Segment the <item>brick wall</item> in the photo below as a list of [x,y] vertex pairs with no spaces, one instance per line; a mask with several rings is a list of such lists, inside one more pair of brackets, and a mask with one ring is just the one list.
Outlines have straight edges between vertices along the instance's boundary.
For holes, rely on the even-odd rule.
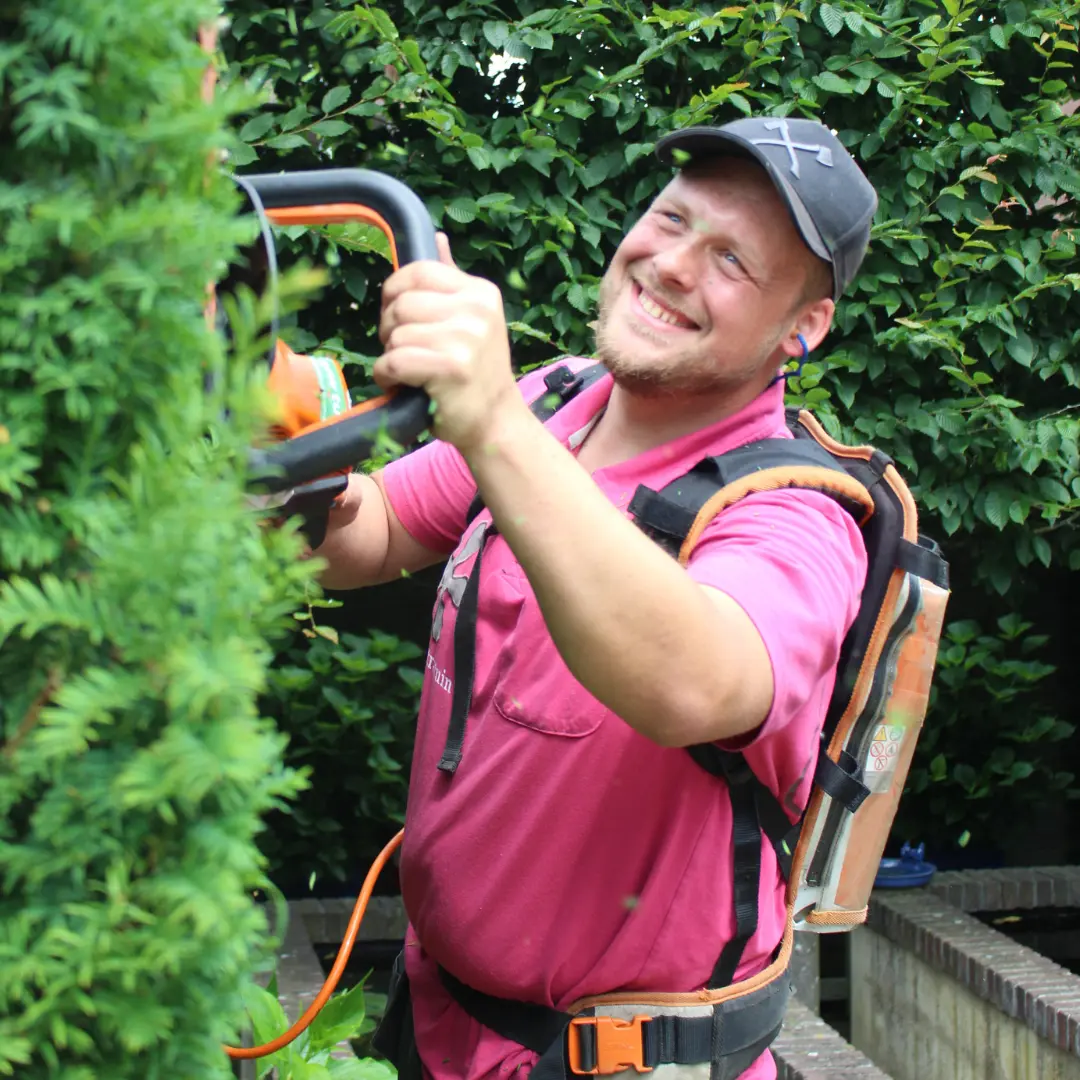
[[866,928],[856,932],[852,947],[852,1040],[872,1054],[899,1079],[967,1076],[1080,1080],[1080,977],[973,917],[970,912],[1080,906],[1080,868],[1061,867],[939,873],[926,889],[875,891]]

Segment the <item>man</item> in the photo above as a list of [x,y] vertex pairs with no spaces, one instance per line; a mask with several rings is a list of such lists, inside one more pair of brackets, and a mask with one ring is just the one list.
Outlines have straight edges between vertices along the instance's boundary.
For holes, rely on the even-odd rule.
[[[660,140],[662,162],[683,150],[689,161],[623,239],[601,284],[596,354],[609,371],[542,424],[527,404],[545,391],[539,372],[515,383],[499,290],[456,269],[441,236],[442,261],[408,264],[384,285],[379,384],[423,386],[434,400],[436,441],[370,477],[354,476],[321,550],[327,587],[342,589],[389,580],[451,557],[439,591],[420,709],[401,868],[402,890],[411,925],[405,952],[416,1044],[425,1074],[440,1080],[481,1080],[531,1068],[538,1056],[470,1016],[447,987],[561,1009],[586,996],[617,991],[687,992],[708,985],[718,955],[733,935],[731,810],[724,783],[698,766],[684,748],[712,742],[740,749],[757,777],[796,815],[806,803],[841,642],[857,611],[867,561],[859,529],[834,501],[817,492],[788,489],[749,496],[720,514],[700,537],[686,570],[646,536],[626,512],[638,483],[658,490],[702,459],[757,439],[786,436],[781,368],[825,339],[838,297],[859,269],[876,203],[873,189],[831,131],[812,121],[747,119],[715,129],[688,129]],[[742,951],[736,979],[766,966],[783,932],[784,886],[768,843],[763,853],[757,929]],[[776,1075],[767,1052],[744,1075],[758,1080]],[[467,526],[467,512],[478,491],[486,510]]]

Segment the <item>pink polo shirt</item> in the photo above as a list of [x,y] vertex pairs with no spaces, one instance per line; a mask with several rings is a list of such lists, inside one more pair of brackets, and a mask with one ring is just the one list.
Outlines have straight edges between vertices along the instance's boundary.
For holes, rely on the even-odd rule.
[[[437,963],[479,991],[563,1009],[582,996],[618,991],[691,991],[705,986],[725,942],[733,935],[731,810],[725,787],[680,749],[660,747],[628,726],[574,679],[556,650],[524,573],[501,535],[487,542],[482,560],[474,685],[461,762],[453,776],[437,770],[449,723],[454,672],[453,632],[461,591],[476,556],[467,541],[487,511],[468,529],[439,589],[420,707],[401,864],[402,893],[411,924],[406,950],[418,1049],[433,1080],[495,1080],[520,1067],[525,1075],[537,1058],[469,1018],[441,987]],[[852,519],[829,498],[814,492],[787,490],[747,497],[715,518],[690,558],[690,576],[732,596],[758,627],[772,662],[776,693],[767,720],[744,752],[756,775],[786,804],[804,808],[840,645],[856,613],[867,564],[862,538]],[[458,549],[476,487],[462,457],[448,444],[435,442],[386,467],[386,494],[406,530],[424,546],[449,553]],[[624,512],[639,482],[659,490],[703,458],[764,437],[786,437],[782,384],[776,384],[733,417],[592,475],[607,498]],[[765,967],[783,932],[785,888],[769,843],[763,842],[758,929],[744,952],[739,979]],[[546,428],[569,446],[608,401],[613,381],[606,375],[561,409]],[[767,1052],[743,1076],[756,1080],[775,1077],[775,1063]],[[539,396],[543,371],[521,380],[526,399]],[[724,642],[716,640],[717,663],[724,663]]]

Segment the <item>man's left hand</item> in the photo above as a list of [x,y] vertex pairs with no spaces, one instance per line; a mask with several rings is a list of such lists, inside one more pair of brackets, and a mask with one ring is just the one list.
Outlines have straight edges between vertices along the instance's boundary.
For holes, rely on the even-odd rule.
[[436,435],[465,453],[484,445],[489,432],[510,412],[523,408],[511,367],[509,343],[501,294],[497,285],[459,270],[453,261],[445,234],[438,234],[440,261],[420,261],[408,264],[389,277],[383,286],[383,304],[379,335],[385,350],[373,369],[374,381],[385,390],[400,384],[423,387],[435,403],[434,428]]

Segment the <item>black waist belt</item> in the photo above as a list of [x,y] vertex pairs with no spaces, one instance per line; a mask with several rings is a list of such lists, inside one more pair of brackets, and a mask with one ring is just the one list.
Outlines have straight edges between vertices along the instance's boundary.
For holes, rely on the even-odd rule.
[[440,967],[440,977],[446,990],[469,1016],[504,1038],[541,1055],[531,1074],[531,1080],[562,1080],[581,1075],[609,1075],[631,1068],[645,1073],[663,1064],[689,1065],[711,1063],[710,1080],[735,1080],[765,1051],[779,1033],[790,991],[786,972],[753,992],[713,1005],[709,1014],[681,1015],[675,1012],[657,1016],[638,1015],[629,1020],[594,1015],[592,1008],[574,1015],[540,1005],[496,997],[471,988]]

